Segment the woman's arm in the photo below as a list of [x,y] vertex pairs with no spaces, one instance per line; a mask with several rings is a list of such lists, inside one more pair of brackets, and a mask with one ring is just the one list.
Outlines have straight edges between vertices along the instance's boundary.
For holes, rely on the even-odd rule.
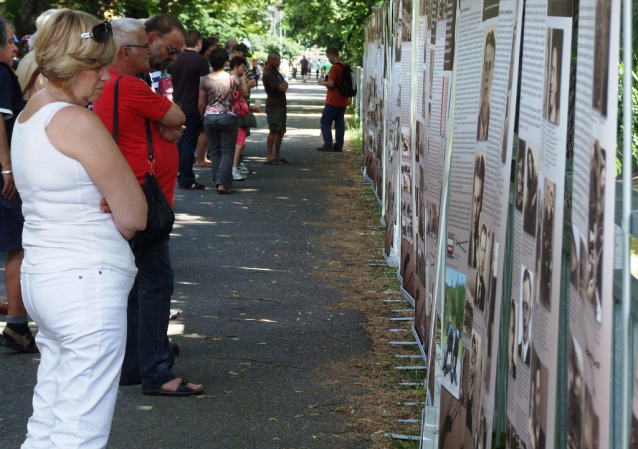
[[83,107],[67,107],[55,114],[46,130],[47,135],[54,146],[63,154],[80,162],[107,202],[119,231],[128,241],[136,232],[146,228],[147,208],[146,199],[134,174],[107,130],[95,114]]
[[198,106],[199,112],[201,117],[203,118],[204,116],[207,103],[207,96],[205,91],[200,89],[199,91]]
[[240,78],[235,75],[234,76],[237,83],[237,89],[242,97],[246,97],[249,93],[249,90],[246,84],[247,82],[247,78],[245,74]]

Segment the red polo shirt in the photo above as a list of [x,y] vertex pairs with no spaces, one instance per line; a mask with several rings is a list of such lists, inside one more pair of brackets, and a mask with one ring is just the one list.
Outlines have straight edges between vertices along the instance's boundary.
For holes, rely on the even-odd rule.
[[[145,121],[147,117],[150,121],[154,160],[154,172],[160,186],[170,205],[174,206],[174,191],[178,171],[179,159],[176,143],[166,141],[159,136],[157,123],[168,111],[173,104],[168,98],[158,95],[141,79],[131,76],[123,76],[119,83],[118,126],[117,144],[141,185],[145,180],[145,174],[151,170],[148,161],[147,135]],[[104,92],[93,105],[93,110],[98,116],[112,135],[113,132],[114,102],[114,89],[115,81],[123,75],[110,69],[111,80],[105,84]]]

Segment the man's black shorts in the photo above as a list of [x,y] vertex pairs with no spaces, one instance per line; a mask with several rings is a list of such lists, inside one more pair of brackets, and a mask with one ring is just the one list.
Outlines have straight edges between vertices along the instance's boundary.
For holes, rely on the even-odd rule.
[[308,70],[306,67],[305,69],[303,68],[302,67],[301,72],[302,76],[303,76],[308,74]]

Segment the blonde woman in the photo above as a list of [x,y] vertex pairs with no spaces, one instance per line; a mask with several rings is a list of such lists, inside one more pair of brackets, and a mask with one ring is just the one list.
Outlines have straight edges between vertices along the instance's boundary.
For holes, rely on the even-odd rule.
[[37,63],[49,84],[31,98],[15,124],[12,145],[13,168],[16,185],[22,197],[25,220],[23,235],[25,256],[21,269],[21,283],[25,306],[39,328],[36,340],[41,356],[33,402],[33,414],[29,420],[27,438],[22,448],[63,447],[105,447],[108,439],[125,348],[127,298],[137,272],[127,240],[146,226],[147,205],[136,178],[103,123],[84,106],[97,100],[110,77],[107,68],[117,55],[110,25],[80,11],[62,10],[53,14],[40,31],[35,50]]

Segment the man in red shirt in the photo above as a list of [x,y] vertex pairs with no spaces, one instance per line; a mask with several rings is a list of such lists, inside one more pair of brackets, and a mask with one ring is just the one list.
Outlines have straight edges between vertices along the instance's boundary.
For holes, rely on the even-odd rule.
[[[137,74],[147,72],[150,65],[154,70],[167,69],[184,46],[184,29],[178,20],[169,15],[158,15],[150,18],[143,24],[137,20],[125,18],[112,22],[114,38],[118,46],[118,58],[109,68],[111,79],[105,84],[104,92],[92,107],[109,131],[113,134],[114,116],[115,84],[118,79],[117,144],[141,185],[149,169],[146,121],[150,120],[151,138],[154,160],[152,167],[158,182],[170,205],[174,205],[174,193],[179,161],[178,151],[175,142],[181,137],[185,116],[178,106],[165,97],[156,94]],[[142,384],[143,393],[149,395],[182,396],[203,393],[203,386],[184,382],[171,371],[174,361],[174,355],[167,336],[171,298],[174,287],[167,237],[134,253],[138,272],[128,300],[128,323],[126,352],[120,381],[121,385]]]
[[[340,94],[339,90],[339,86],[343,81],[343,69],[345,66],[339,56],[338,50],[333,47],[327,49],[326,55],[332,66],[329,73],[328,80],[319,79],[318,84],[327,87],[328,91],[326,97],[325,104],[320,123],[324,142],[323,146],[317,148],[318,151],[340,152],[343,150],[345,130],[345,122],[344,118],[346,109],[350,103],[349,98]],[[335,135],[336,141],[333,146],[332,132],[331,129],[333,121],[335,128]]]

